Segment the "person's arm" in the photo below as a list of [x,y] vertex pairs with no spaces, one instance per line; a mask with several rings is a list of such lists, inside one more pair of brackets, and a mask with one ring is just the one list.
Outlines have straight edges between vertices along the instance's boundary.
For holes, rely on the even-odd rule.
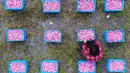
[[101,44],[97,41],[95,41],[95,45],[99,47],[100,53],[99,53],[101,57],[103,54],[103,50]]
[[101,48],[101,47],[100,43],[96,40],[95,41],[95,45],[99,47],[100,50]]
[[89,54],[89,50],[86,45],[87,44],[83,44],[82,49],[82,53],[87,56]]
[[[87,43],[88,39],[84,39],[84,43]],[[93,41],[96,41],[94,39],[90,37],[89,39]]]
[[86,41],[88,40],[84,40],[84,43],[88,42]]
[[85,49],[86,48],[86,44],[87,40],[84,40],[82,48]]
[[87,40],[84,40],[83,46],[82,47],[84,51],[84,53],[85,51],[87,55],[89,52],[89,48],[87,46]]

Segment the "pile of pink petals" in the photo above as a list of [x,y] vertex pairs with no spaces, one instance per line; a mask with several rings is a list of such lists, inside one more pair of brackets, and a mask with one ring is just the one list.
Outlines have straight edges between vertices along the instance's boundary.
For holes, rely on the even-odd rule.
[[42,71],[47,72],[56,72],[57,71],[57,67],[56,63],[52,62],[52,63],[47,62],[43,62],[42,65]]
[[105,0],[107,1],[106,4],[106,9],[109,10],[122,10],[122,0]]
[[94,64],[93,62],[82,62],[81,64],[80,62],[80,67],[79,68],[80,72],[94,72],[95,69]]
[[22,0],[7,0],[6,4],[7,8],[22,8]]
[[45,34],[45,39],[48,41],[53,41],[60,42],[61,40],[61,33],[58,31],[47,31]]
[[123,38],[122,37],[123,35],[121,31],[112,31],[114,32],[111,31],[109,32],[108,33],[108,41],[111,42],[121,41]]
[[93,11],[95,7],[95,5],[94,0],[79,0],[78,5],[78,10],[82,10]]
[[45,1],[44,4],[44,10],[47,11],[55,11],[60,10],[60,2],[53,2]]
[[93,34],[96,33],[92,30],[79,30],[78,35],[78,40],[82,41],[85,40],[91,40],[90,38],[90,36],[93,40],[95,35]]
[[11,63],[10,66],[10,70],[13,72],[26,72],[26,67],[24,63]]
[[111,71],[123,71],[125,67],[124,66],[124,62],[114,61],[112,61],[111,60],[110,65],[109,67]]
[[8,40],[11,41],[18,41],[23,40],[24,36],[24,34],[22,30],[8,30]]

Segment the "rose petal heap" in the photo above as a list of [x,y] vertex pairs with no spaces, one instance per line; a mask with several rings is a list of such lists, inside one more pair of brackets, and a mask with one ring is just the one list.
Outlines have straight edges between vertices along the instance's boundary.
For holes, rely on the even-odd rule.
[[15,62],[17,63],[14,62],[10,64],[10,70],[13,72],[26,72],[26,65],[25,64],[21,62],[22,63],[18,62],[20,63]]
[[95,5],[94,0],[79,0],[78,3],[78,10],[82,10],[85,11],[83,10],[89,11],[93,11],[95,9]]
[[8,30],[8,40],[11,41],[19,41],[24,40],[24,32],[23,31],[19,29],[20,30]]
[[87,40],[85,39],[91,40],[90,38],[90,36],[93,40],[95,36],[94,34],[96,33],[92,30],[79,30],[78,35],[78,40],[80,41]]
[[47,11],[59,11],[60,9],[60,2],[57,1],[53,2],[45,1],[44,4],[44,10]]
[[61,32],[59,31],[49,31],[49,30],[45,32],[45,39],[46,41],[55,42],[61,42]]
[[124,64],[124,62],[115,61],[111,61],[110,64],[109,68],[110,68],[111,71],[123,71],[125,69]]
[[42,65],[42,71],[45,72],[56,72],[57,70],[57,66],[55,62],[43,62]]
[[22,0],[7,0],[6,3],[7,8],[9,9],[22,8]]
[[81,62],[79,66],[81,66],[79,68],[80,72],[94,72],[95,68],[94,66],[95,66],[93,62],[82,62],[82,64]]
[[122,0],[106,0],[106,9],[109,10],[122,10],[123,6],[122,8],[123,4],[122,6]]
[[108,34],[108,41],[111,42],[121,41],[123,38],[122,39],[123,33],[120,31],[109,31]]

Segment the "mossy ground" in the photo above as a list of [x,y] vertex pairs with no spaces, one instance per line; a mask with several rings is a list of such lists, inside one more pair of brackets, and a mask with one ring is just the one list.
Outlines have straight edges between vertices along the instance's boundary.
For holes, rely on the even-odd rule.
[[[26,7],[24,11],[16,12],[7,11],[3,9],[3,6],[1,2],[0,5],[0,73],[7,73],[8,69],[7,68],[7,63],[12,60],[20,59],[24,59],[29,61],[29,72],[27,73],[39,73],[40,63],[43,59],[55,59],[59,60],[59,73],[77,73],[77,61],[81,59],[84,59],[81,53],[81,50],[78,43],[76,41],[76,30],[80,28],[96,28],[97,38],[100,41],[105,53],[103,59],[99,62],[97,64],[97,73],[108,73],[105,68],[106,60],[106,59],[111,58],[118,58],[127,60],[127,73],[130,73],[130,21],[130,2],[129,0],[125,1],[125,10],[121,12],[113,13],[107,13],[103,11],[104,4],[104,0],[97,0],[97,11],[94,13],[76,13],[75,9],[76,5],[76,1],[74,0],[63,0],[62,3],[62,12],[59,14],[43,14],[42,11],[42,5],[40,0],[26,0],[27,2]],[[121,44],[116,45],[116,44],[112,45],[108,44],[105,43],[103,37],[103,31],[107,29],[124,29],[125,31],[126,42]],[[7,28],[25,28],[27,31],[27,40],[24,42],[11,42],[9,43],[5,41],[5,31],[3,31]],[[60,44],[44,43],[42,39],[43,37],[43,31],[47,29],[58,29],[63,31],[63,43]],[[53,26],[49,24],[50,21],[54,22]],[[110,18],[106,18],[107,14],[110,14]]]

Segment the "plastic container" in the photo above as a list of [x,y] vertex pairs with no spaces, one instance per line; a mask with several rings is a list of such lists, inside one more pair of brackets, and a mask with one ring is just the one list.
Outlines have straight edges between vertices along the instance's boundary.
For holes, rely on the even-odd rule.
[[105,39],[104,37],[105,41],[105,42],[110,43],[121,42],[125,42],[125,34],[124,30],[105,30],[104,35]]
[[62,42],[62,32],[59,30],[45,30],[44,33],[44,39],[43,37],[44,42],[55,42],[59,43]]
[[77,12],[95,12],[96,10],[96,0],[77,0],[77,4],[76,9]]
[[85,60],[79,60],[78,63],[78,73],[96,73],[96,62],[92,62]]
[[106,67],[109,73],[110,72],[119,72],[126,73],[126,60],[118,59],[108,59],[107,62]]
[[40,73],[58,73],[58,61],[56,60],[43,60],[40,64]]
[[6,40],[7,42],[20,41],[25,41],[26,39],[26,30],[24,29],[6,29]]
[[46,13],[60,13],[61,11],[61,0],[42,0],[43,8],[43,12]]
[[25,0],[4,0],[4,7],[6,10],[10,10],[15,11],[24,10],[25,4]]
[[95,29],[93,28],[89,29],[79,29],[77,32],[77,40],[78,42],[82,42],[87,39],[87,40],[91,41],[90,37],[94,39],[96,39]]
[[28,62],[25,60],[14,60],[8,63],[8,67],[9,73],[27,73],[28,69]]
[[104,11],[109,12],[117,12],[125,10],[124,9],[124,3],[125,5],[124,0],[105,0],[104,3],[105,4],[104,7]]

